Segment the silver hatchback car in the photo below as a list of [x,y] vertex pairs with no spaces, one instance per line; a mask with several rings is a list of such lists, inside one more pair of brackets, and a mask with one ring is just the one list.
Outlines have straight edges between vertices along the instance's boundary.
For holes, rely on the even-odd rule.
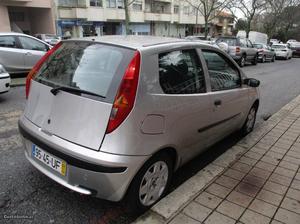
[[225,53],[215,47],[194,42],[170,38],[133,36],[105,36],[63,41],[50,50],[36,65],[28,75],[26,88],[27,106],[19,121],[19,129],[24,141],[26,158],[40,171],[55,181],[68,188],[77,192],[113,201],[119,201],[125,197],[135,209],[147,209],[159,200],[167,191],[174,171],[207,148],[231,133],[238,130],[245,134],[251,132],[254,126],[257,110],[259,106],[258,80],[247,78],[236,63]]

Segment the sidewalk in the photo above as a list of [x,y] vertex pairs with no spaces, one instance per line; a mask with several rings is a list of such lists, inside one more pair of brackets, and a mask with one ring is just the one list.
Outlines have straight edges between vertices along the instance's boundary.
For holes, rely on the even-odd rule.
[[211,224],[229,224],[233,223],[256,224],[270,223],[275,224],[283,223],[292,224],[300,224],[300,101],[300,95],[274,115],[266,122],[214,161],[154,206],[146,213],[135,221],[136,224],[145,223],[197,224],[204,223]]

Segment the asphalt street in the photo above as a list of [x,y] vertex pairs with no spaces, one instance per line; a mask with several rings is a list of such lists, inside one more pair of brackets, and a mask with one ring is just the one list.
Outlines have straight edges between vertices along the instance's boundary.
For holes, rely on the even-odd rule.
[[[8,93],[0,96],[0,212],[0,223],[116,223],[129,223],[135,219],[136,215],[129,212],[127,207],[122,203],[113,203],[81,195],[71,191],[61,186],[48,178],[31,166],[24,156],[23,147],[17,129],[17,121],[25,105],[25,91],[24,87],[15,87]],[[263,118],[274,113],[300,93],[300,58],[295,58],[288,61],[277,61],[273,63],[258,64],[256,67],[250,65],[243,68],[248,77],[258,78],[261,82],[260,92],[261,94],[261,103],[258,115],[257,127],[263,122]],[[184,181],[196,173],[237,142],[239,139],[238,135],[233,134],[204,153],[180,169],[176,174],[171,188],[174,189]]]

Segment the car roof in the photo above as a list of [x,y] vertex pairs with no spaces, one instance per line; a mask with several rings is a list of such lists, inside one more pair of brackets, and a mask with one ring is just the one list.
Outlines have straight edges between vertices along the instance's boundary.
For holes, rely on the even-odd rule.
[[79,38],[70,39],[70,41],[78,40],[79,41],[93,41],[98,42],[115,45],[121,46],[134,49],[138,49],[147,47],[160,45],[164,44],[181,43],[191,43],[191,41],[184,39],[166,37],[150,36],[125,35],[108,35],[106,36],[98,36]]

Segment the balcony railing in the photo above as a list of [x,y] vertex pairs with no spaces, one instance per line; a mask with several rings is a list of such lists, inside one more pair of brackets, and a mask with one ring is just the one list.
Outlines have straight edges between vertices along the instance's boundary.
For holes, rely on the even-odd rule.
[[86,0],[58,0],[58,6],[65,7],[88,7],[87,2],[86,4]]

